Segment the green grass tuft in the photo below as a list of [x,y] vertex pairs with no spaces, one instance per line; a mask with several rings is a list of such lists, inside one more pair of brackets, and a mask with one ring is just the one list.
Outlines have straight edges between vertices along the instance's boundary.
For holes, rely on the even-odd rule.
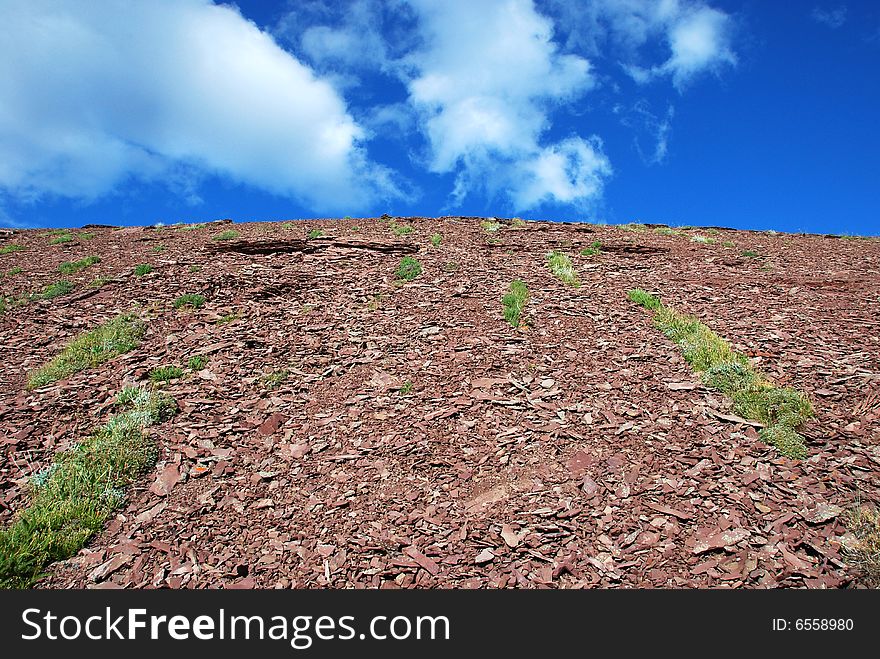
[[662,306],[659,298],[641,289],[632,289],[627,293],[629,300],[650,310],[654,310],[658,309]]
[[567,255],[559,251],[553,251],[547,254],[547,260],[549,268],[554,275],[564,283],[576,287],[580,286],[580,284],[577,273],[571,260]]
[[402,258],[398,267],[394,275],[400,280],[407,281],[411,281],[417,277],[422,273],[422,267],[419,261],[413,257],[407,256]]
[[22,251],[26,249],[24,246],[16,244],[11,244],[0,247],[0,255],[13,253],[15,252]]
[[439,247],[442,241],[442,237],[440,233],[436,233],[434,234],[433,234],[430,240],[431,244],[435,247]]
[[497,222],[486,220],[480,222],[480,226],[487,232],[493,233],[499,231],[502,225]]
[[504,317],[507,322],[513,327],[520,327],[522,320],[522,314],[529,297],[529,292],[525,283],[520,280],[513,280],[509,287],[509,292],[503,296],[502,301]]
[[136,277],[140,277],[150,273],[154,270],[153,266],[149,264],[138,264],[134,270],[134,274]]
[[215,236],[213,239],[218,241],[229,240],[234,239],[240,236],[240,232],[233,230],[226,230]]
[[102,260],[97,256],[90,256],[74,262],[67,261],[59,265],[58,269],[61,274],[74,274],[92,265],[99,263]]
[[73,235],[69,233],[64,233],[57,236],[50,240],[50,245],[54,245],[66,243],[73,241],[75,239]]
[[199,371],[205,368],[207,364],[208,360],[206,356],[202,355],[194,355],[189,358],[188,363],[188,368],[193,371]]
[[315,228],[317,229],[312,229],[307,235],[308,240],[309,239],[315,239],[320,237],[324,235],[322,230]]
[[73,290],[74,286],[70,281],[62,280],[48,285],[39,293],[32,296],[35,299],[49,300],[67,294]]
[[93,330],[76,338],[61,351],[52,361],[29,374],[28,387],[35,388],[54,382],[91,367],[97,366],[120,354],[130,351],[139,344],[146,331],[146,325],[132,314],[124,314],[111,319]]
[[399,225],[395,223],[391,223],[391,228],[394,234],[399,237],[405,236],[411,234],[415,231],[414,227],[410,225]]
[[803,436],[790,426],[785,424],[775,424],[763,428],[760,433],[760,437],[762,441],[777,448],[781,454],[792,459],[805,459],[808,455]]
[[744,257],[749,258],[757,258],[759,257],[759,253],[755,251],[751,250],[744,250],[741,255]]
[[123,411],[115,415],[91,436],[70,450],[58,455],[51,465],[31,477],[31,501],[0,534],[0,588],[29,588],[37,581],[48,564],[74,555],[92,535],[102,529],[110,514],[124,502],[126,486],[154,466],[157,456],[157,444],[144,430],[173,416],[177,403],[163,394],[145,389],[126,388],[119,396]]
[[179,309],[183,307],[191,307],[197,309],[202,307],[205,302],[205,297],[198,294],[184,294],[174,300],[173,305],[175,309]]
[[183,369],[179,367],[171,365],[159,367],[152,369],[149,373],[149,379],[155,383],[160,383],[169,381],[174,379],[178,379],[183,376]]
[[597,240],[592,243],[590,247],[582,249],[579,253],[583,256],[591,256],[599,254],[601,251],[601,242]]

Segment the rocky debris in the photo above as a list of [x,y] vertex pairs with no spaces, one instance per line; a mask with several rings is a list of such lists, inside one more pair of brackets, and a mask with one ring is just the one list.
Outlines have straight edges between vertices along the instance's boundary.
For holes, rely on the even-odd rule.
[[[313,587],[420,588],[726,587],[847,587],[855,578],[843,558],[844,514],[855,502],[878,503],[880,414],[880,242],[726,231],[713,244],[617,227],[532,223],[487,234],[475,218],[408,219],[415,232],[398,238],[384,221],[353,220],[234,224],[241,237],[228,242],[211,239],[229,223],[196,229],[94,229],[95,238],[48,248],[40,231],[19,231],[14,239],[30,249],[0,256],[3,271],[19,265],[24,272],[0,280],[3,296],[24,294],[57,280],[58,264],[96,254],[102,262],[72,276],[74,294],[6,311],[0,324],[0,520],[7,522],[28,502],[28,479],[110,416],[122,384],[144,382],[153,366],[187,363],[194,353],[208,358],[204,368],[164,386],[181,406],[175,419],[150,429],[159,446],[158,467],[131,488],[125,505],[78,556],[53,566],[40,587],[222,588]],[[661,293],[665,302],[699,317],[777,382],[809,393],[818,416],[805,427],[810,459],[792,462],[758,440],[760,427],[733,414],[724,398],[702,385],[678,351],[624,295],[633,286]],[[133,304],[152,310],[142,346],[101,366],[32,392],[25,389],[26,373],[52,357],[65,342]],[[502,318],[500,299],[514,277],[529,285],[528,330],[513,330]],[[551,276],[544,261],[550,248],[570,253],[582,284],[569,288]],[[421,261],[424,272],[409,284],[396,283],[401,244]],[[173,310],[172,300],[186,292],[206,295],[201,309]],[[598,239],[604,247],[597,256],[582,256],[576,251]],[[130,276],[139,262],[155,267],[147,277]],[[256,245],[251,254],[226,248],[238,243]],[[110,281],[81,297],[96,276]],[[301,240],[314,227],[329,237]],[[434,232],[444,237],[437,249],[428,242]]]

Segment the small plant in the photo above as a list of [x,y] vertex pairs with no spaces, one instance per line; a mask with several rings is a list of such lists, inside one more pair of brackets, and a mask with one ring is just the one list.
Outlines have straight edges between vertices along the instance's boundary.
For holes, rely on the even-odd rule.
[[393,232],[396,236],[400,237],[412,234],[415,230],[413,226],[409,225],[404,225],[392,224],[391,227]]
[[92,265],[99,263],[102,260],[97,256],[92,256],[73,262],[64,262],[57,268],[61,274],[74,274]]
[[366,305],[369,311],[377,311],[380,307],[385,296],[382,294],[375,294]]
[[207,364],[208,360],[204,355],[194,355],[189,358],[188,363],[188,368],[193,371],[199,371],[204,369]]
[[34,295],[35,299],[49,300],[67,294],[73,290],[74,286],[70,281],[62,280],[57,282],[47,285],[42,292]]
[[205,297],[198,294],[183,294],[173,301],[173,305],[175,309],[179,309],[183,307],[190,307],[196,309],[201,308],[205,302]]
[[240,232],[233,230],[226,230],[217,235],[212,239],[219,241],[229,240],[237,238],[240,236]]
[[402,395],[408,395],[412,390],[414,385],[413,385],[412,381],[408,380],[403,383],[403,384],[399,389],[399,393]]
[[59,235],[50,240],[50,245],[54,245],[67,243],[72,241],[75,239],[73,235],[69,233],[63,233]]
[[723,247],[728,248],[732,248],[736,246],[734,242],[732,241],[724,241],[722,244]]
[[527,223],[522,219],[517,217],[512,219],[511,223],[511,227],[515,229],[521,229],[526,227]]
[[717,241],[713,238],[697,234],[691,237],[691,242],[703,244],[713,244]]
[[486,220],[482,220],[480,226],[487,232],[492,233],[496,232],[500,230],[502,225],[497,222]]
[[875,509],[859,505],[845,517],[846,526],[855,538],[844,545],[844,550],[847,561],[861,572],[866,585],[871,588],[880,588],[880,513]]
[[238,319],[241,315],[237,312],[233,312],[225,315],[219,318],[216,322],[219,325],[230,323]]
[[308,239],[315,239],[320,237],[324,235],[322,230],[315,228],[317,229],[313,229],[307,234]]
[[129,351],[138,346],[146,331],[146,325],[132,314],[123,314],[108,321],[89,332],[75,339],[63,349],[52,361],[29,374],[28,388],[36,388],[60,380],[80,371],[100,365],[116,356]]
[[27,249],[23,246],[18,244],[11,244],[0,247],[0,255],[4,255],[24,250]]
[[528,300],[529,294],[527,286],[520,280],[513,280],[509,287],[509,292],[502,297],[502,304],[504,308],[504,318],[513,327],[520,327],[522,317],[522,313]]
[[670,227],[659,227],[655,228],[655,233],[666,236],[678,236],[682,235],[682,232],[674,229]]
[[398,279],[405,281],[410,281],[419,276],[422,272],[422,267],[419,261],[412,257],[408,256],[402,258],[395,274]]
[[644,232],[648,229],[644,224],[640,223],[629,223],[620,225],[620,228],[627,231],[636,232]]
[[741,253],[742,257],[749,258],[758,258],[759,256],[758,252],[751,250],[746,250]]
[[134,270],[134,274],[136,277],[140,277],[150,273],[154,270],[152,265],[148,264],[138,264]]
[[94,239],[95,235],[94,233],[88,232],[85,232],[77,234],[77,237],[82,240],[86,240],[86,241]]
[[276,388],[289,377],[289,371],[285,369],[280,370],[274,370],[262,376],[261,380],[267,389],[274,389]]
[[168,396],[151,390],[129,388],[120,394],[123,409],[86,439],[68,451],[57,454],[53,463],[31,479],[32,492],[29,505],[18,513],[11,524],[0,530],[0,588],[29,588],[35,583],[48,564],[74,555],[93,534],[101,530],[114,509],[122,504],[126,487],[154,465],[158,454],[156,442],[144,429],[170,418],[176,412],[176,403]]
[[189,268],[189,272],[192,273],[196,273],[202,270],[201,266],[197,265],[191,265]]
[[196,224],[192,224],[188,225],[176,226],[176,230],[187,231],[197,230],[205,227],[205,224],[201,223]]
[[160,383],[167,382],[174,379],[179,379],[183,374],[183,369],[179,367],[171,365],[153,368],[149,373],[149,379],[155,383]]
[[447,262],[443,264],[442,269],[446,272],[456,272],[460,269],[460,265],[456,262]]
[[153,252],[158,254],[164,252],[167,248],[163,245],[157,245],[152,248]]
[[88,285],[90,287],[99,288],[111,281],[111,279],[107,277],[99,276],[92,280]]
[[550,269],[553,274],[564,283],[576,287],[580,285],[577,273],[570,258],[565,254],[559,251],[553,251],[547,254],[547,262]]
[[629,300],[645,308],[653,311],[658,309],[662,306],[659,298],[641,289],[632,289],[627,292]]
[[18,266],[15,266],[6,272],[6,276],[13,276],[19,274],[23,272],[22,268]]
[[430,240],[431,244],[435,247],[439,247],[442,241],[442,237],[440,233],[436,233],[434,234],[433,234]]
[[599,254],[602,246],[601,242],[597,240],[593,242],[590,246],[581,250],[580,253],[583,256],[591,256]]

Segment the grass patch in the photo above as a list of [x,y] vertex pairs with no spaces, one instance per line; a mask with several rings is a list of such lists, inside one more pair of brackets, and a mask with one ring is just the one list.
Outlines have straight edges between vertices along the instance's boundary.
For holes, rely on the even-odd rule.
[[190,307],[196,309],[201,308],[205,302],[205,297],[199,294],[184,294],[174,300],[173,305],[176,310],[185,307]]
[[434,234],[433,234],[430,240],[431,245],[435,247],[439,247],[442,241],[442,237],[440,233],[436,233]]
[[511,222],[511,227],[517,229],[521,229],[527,226],[526,222],[520,218],[513,218]]
[[621,229],[628,231],[641,233],[647,231],[647,227],[642,223],[628,223],[620,225]]
[[225,315],[219,318],[215,323],[219,325],[230,323],[240,318],[240,314],[238,312],[234,312]]
[[732,241],[724,241],[722,244],[723,247],[728,248],[733,248],[737,245]]
[[480,222],[480,226],[487,232],[492,233],[496,232],[500,230],[502,225],[497,222],[486,220]]
[[703,244],[713,244],[717,241],[713,238],[697,234],[691,237],[691,242]]
[[320,237],[324,235],[322,230],[316,228],[316,229],[311,230],[307,235],[308,239],[315,239]]
[[503,296],[502,301],[504,317],[507,322],[513,327],[521,327],[522,315],[524,308],[527,303],[529,295],[527,286],[520,280],[513,280],[509,287],[509,292]]
[[261,377],[261,381],[267,389],[275,389],[289,377],[289,371],[285,369],[280,370],[275,370]]
[[460,268],[459,263],[455,262],[447,262],[443,264],[442,269],[446,272],[457,272]]
[[407,281],[411,281],[417,277],[422,273],[422,266],[418,260],[409,256],[407,256],[402,258],[398,267],[394,275],[400,280]]
[[158,254],[164,252],[167,248],[163,245],[157,245],[152,248],[153,252]]
[[757,258],[759,257],[759,253],[755,251],[751,250],[746,250],[741,253],[741,257],[742,256],[746,258]]
[[18,514],[12,524],[0,531],[0,588],[29,588],[38,580],[47,564],[73,556],[92,535],[102,529],[110,514],[123,503],[125,496],[124,488],[154,465],[157,457],[157,443],[143,431],[147,428],[169,418],[176,412],[176,403],[168,396],[143,388],[125,388],[119,397],[119,405],[124,408],[91,436],[70,450],[59,455],[50,466],[31,477],[31,504]]
[[645,308],[653,311],[658,309],[662,306],[659,298],[641,289],[632,289],[627,292],[629,300]]
[[49,300],[67,294],[73,290],[74,286],[70,281],[62,280],[48,285],[39,293],[32,295],[33,299]]
[[221,241],[234,239],[240,236],[240,232],[233,230],[226,230],[214,236],[213,240]]
[[97,256],[90,256],[80,260],[71,262],[70,261],[64,262],[59,265],[58,269],[61,274],[74,274],[92,265],[99,263],[102,260]]
[[554,251],[547,254],[547,263],[552,273],[565,284],[577,287],[580,283],[575,269],[570,257],[559,251]]
[[654,230],[658,235],[671,236],[678,236],[683,235],[681,231],[674,229],[670,227],[658,227]]
[[81,239],[86,241],[94,239],[95,235],[94,233],[88,232],[85,232],[77,234],[77,237]]
[[149,264],[138,264],[134,270],[134,274],[136,277],[140,277],[150,273],[154,270],[153,266]]
[[0,278],[12,276],[22,273],[23,269],[19,266],[15,266],[4,273],[0,273]]
[[50,245],[54,245],[67,243],[72,241],[76,238],[72,234],[68,233],[63,233],[58,235],[50,240]]
[[149,377],[150,381],[157,384],[167,382],[174,379],[180,379],[183,375],[183,369],[179,367],[170,365],[153,368],[149,373]]
[[599,254],[602,246],[601,241],[596,240],[588,247],[579,251],[582,256],[591,256]]
[[403,383],[403,384],[399,389],[399,393],[402,395],[406,395],[410,393],[413,389],[414,385],[413,385],[412,381],[408,380]]
[[73,340],[52,361],[29,374],[28,388],[35,388],[54,382],[91,367],[100,365],[114,357],[136,348],[146,331],[146,325],[133,314],[122,314]]
[[201,229],[205,227],[206,225],[202,223],[198,223],[196,224],[187,224],[180,226],[176,226],[176,229],[182,231],[189,231]]
[[846,543],[844,548],[847,561],[862,573],[866,586],[873,588],[880,588],[880,513],[875,509],[859,505],[856,509],[850,512],[845,519],[846,526],[853,535],[855,539]]
[[10,254],[15,252],[22,251],[26,249],[24,246],[17,244],[11,244],[3,246],[0,250],[0,255],[5,254]]
[[392,231],[396,236],[400,237],[412,234],[415,230],[413,226],[409,225],[400,225],[393,222],[391,226]]
[[796,430],[814,414],[810,401],[804,394],[794,389],[778,387],[754,369],[746,356],[733,350],[730,344],[696,318],[681,314],[669,307],[664,306],[657,297],[638,288],[628,292],[628,299],[654,312],[654,323],[668,337],[679,346],[685,359],[701,376],[705,384],[731,397],[733,412],[744,418],[761,422],[764,426],[760,434],[762,441],[774,446],[785,456],[796,459],[807,458],[807,450],[804,439]]
[[199,371],[205,368],[209,359],[203,355],[194,355],[189,358],[188,363],[188,368],[193,371]]
[[111,278],[107,277],[99,276],[92,280],[88,285],[90,287],[99,288],[111,281]]

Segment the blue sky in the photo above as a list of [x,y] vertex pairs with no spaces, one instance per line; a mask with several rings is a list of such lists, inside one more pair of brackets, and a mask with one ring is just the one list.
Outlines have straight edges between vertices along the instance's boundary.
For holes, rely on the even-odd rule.
[[0,0],[0,226],[24,227],[170,223],[232,217],[237,221],[376,215],[489,215],[618,223],[635,222],[880,235],[880,3],[693,0],[376,0],[212,3],[207,0],[65,3],[42,0]]

